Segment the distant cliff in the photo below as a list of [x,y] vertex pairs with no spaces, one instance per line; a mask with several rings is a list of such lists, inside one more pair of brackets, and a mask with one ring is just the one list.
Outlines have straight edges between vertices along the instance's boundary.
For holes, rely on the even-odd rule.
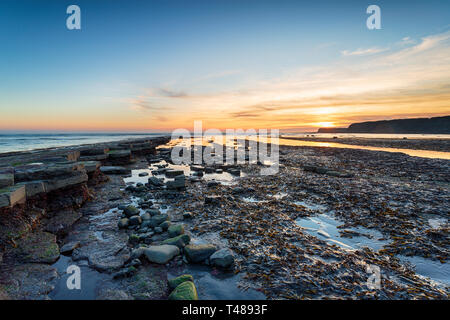
[[389,133],[396,134],[394,133],[403,134],[450,134],[450,116],[443,116],[445,117],[424,118],[404,119],[388,120],[364,122],[351,124],[348,128],[321,128],[317,131],[320,133]]

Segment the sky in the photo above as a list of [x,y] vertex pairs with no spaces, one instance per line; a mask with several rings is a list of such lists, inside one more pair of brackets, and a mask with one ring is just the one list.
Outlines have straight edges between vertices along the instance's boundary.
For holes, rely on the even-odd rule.
[[[329,1],[245,0],[135,1],[65,0],[41,1],[1,0],[0,5],[0,130],[91,131],[168,131],[178,128],[192,129],[195,120],[203,120],[203,128],[276,128],[282,131],[313,131],[320,127],[345,127],[354,122],[385,119],[440,116],[450,114],[450,1],[417,0],[401,1]],[[81,10],[81,30],[70,30],[66,28],[67,6],[77,4]],[[381,30],[369,30],[366,25],[368,5],[377,4],[381,10]]]

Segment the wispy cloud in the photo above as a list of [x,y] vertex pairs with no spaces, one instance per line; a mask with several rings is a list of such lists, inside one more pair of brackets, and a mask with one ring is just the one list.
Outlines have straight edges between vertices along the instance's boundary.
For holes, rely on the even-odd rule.
[[341,54],[344,56],[359,56],[370,55],[383,52],[389,49],[387,48],[379,48],[373,47],[375,48],[359,49],[352,51],[347,50],[341,51]]

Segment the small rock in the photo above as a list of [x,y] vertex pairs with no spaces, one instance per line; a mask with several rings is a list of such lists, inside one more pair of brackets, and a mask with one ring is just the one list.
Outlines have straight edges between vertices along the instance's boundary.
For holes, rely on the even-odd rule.
[[151,219],[151,215],[147,212],[143,214],[142,213],[141,217],[143,221],[147,221]]
[[160,211],[157,209],[150,209],[145,212],[148,213],[152,216],[160,215]]
[[142,222],[142,218],[138,215],[136,215],[129,218],[129,224],[132,225],[140,225]]
[[187,212],[183,213],[183,218],[186,219],[191,219],[193,216],[194,215],[190,212]]
[[184,233],[184,226],[181,224],[177,224],[179,225],[171,225],[168,229],[168,233],[171,238],[175,237]]
[[174,177],[182,175],[184,175],[184,171],[182,170],[166,170],[165,173],[166,177]]
[[138,209],[135,207],[131,205],[128,206],[123,210],[125,215],[128,217],[134,216],[139,214],[139,209]]
[[136,244],[139,243],[140,239],[140,237],[139,236],[135,234],[131,234],[129,237],[128,241],[132,244]]
[[216,181],[210,181],[207,183],[207,187],[214,187],[219,185],[220,183]]
[[141,257],[144,253],[144,247],[140,247],[140,248],[135,249],[131,252],[131,256],[130,258],[134,260],[134,259],[138,259],[141,258]]
[[161,223],[159,227],[161,228],[165,231],[169,229],[171,223],[169,222],[171,221],[163,221],[165,222]]
[[154,230],[155,233],[159,234],[163,232],[163,229],[160,227],[155,227]]

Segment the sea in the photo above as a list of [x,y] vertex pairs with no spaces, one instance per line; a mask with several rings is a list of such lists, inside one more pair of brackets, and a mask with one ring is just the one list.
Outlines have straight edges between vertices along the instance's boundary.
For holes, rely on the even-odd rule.
[[171,133],[0,133],[0,153],[3,153],[17,151],[24,151],[38,149],[70,146],[105,142],[109,142],[134,138],[155,137],[169,135]]

